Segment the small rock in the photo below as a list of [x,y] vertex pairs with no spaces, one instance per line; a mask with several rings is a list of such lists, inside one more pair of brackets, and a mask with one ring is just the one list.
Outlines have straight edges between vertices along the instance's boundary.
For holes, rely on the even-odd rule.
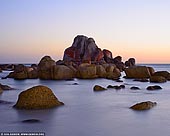
[[74,81],[74,78],[70,78],[72,79],[65,79],[65,81]]
[[123,90],[125,87],[125,85],[120,85],[120,86]]
[[78,83],[74,83],[71,85],[78,85]]
[[2,88],[0,86],[0,94],[4,93],[3,92]]
[[95,85],[93,89],[95,91],[103,91],[107,90],[107,89],[98,85]]
[[134,86],[129,89],[133,90],[140,90],[140,88],[135,86]]
[[107,88],[114,89],[118,90],[122,88],[121,86],[115,85],[117,86],[108,85]]
[[0,104],[12,104],[13,102],[6,101],[2,100],[0,100]]
[[1,77],[1,79],[7,79],[7,77]]
[[169,81],[170,81],[170,76],[166,79]]
[[119,86],[114,86],[114,89],[119,90],[122,88]]
[[147,90],[159,90],[163,88],[157,85],[153,85],[155,86],[149,86],[148,85]]
[[111,89],[115,87],[111,85],[108,85],[107,88],[111,88]]
[[157,103],[155,102],[148,101],[144,102],[138,103],[130,107],[131,109],[136,110],[146,110],[150,109],[155,106],[156,106]]
[[119,79],[117,80],[115,81],[117,82],[122,82],[124,81]]
[[14,88],[9,87],[11,86],[5,85],[4,85],[0,83],[0,88],[3,90],[12,90]]
[[41,121],[37,119],[26,119],[28,120],[24,120],[21,122],[26,123],[40,123]]

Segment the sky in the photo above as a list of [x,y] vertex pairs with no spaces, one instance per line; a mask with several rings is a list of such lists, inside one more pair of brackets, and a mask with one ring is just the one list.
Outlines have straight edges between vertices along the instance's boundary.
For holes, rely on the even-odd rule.
[[52,57],[55,61],[62,59],[65,49],[72,45],[74,37],[78,35],[83,35],[94,38],[97,45],[102,49],[109,49],[112,53],[114,57],[121,55],[124,61],[131,57],[136,58],[137,63],[170,63],[170,0],[0,0],[0,63],[38,63],[43,56],[48,55]]

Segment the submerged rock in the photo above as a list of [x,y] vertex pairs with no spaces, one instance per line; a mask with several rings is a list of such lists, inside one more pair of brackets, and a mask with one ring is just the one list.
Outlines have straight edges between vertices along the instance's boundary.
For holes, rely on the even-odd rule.
[[140,90],[140,88],[135,86],[134,86],[129,89],[133,90]]
[[78,83],[74,83],[71,85],[80,85]]
[[125,85],[120,85],[120,86],[123,90],[125,87]]
[[119,79],[117,80],[115,81],[117,82],[122,82],[124,81]]
[[2,88],[0,88],[0,94],[4,93],[3,92]]
[[111,89],[115,88],[115,86],[109,85],[106,87]]
[[148,110],[155,106],[156,106],[157,103],[155,102],[148,101],[144,102],[138,103],[130,107],[131,109],[136,110],[140,110],[138,111],[143,110]]
[[148,85],[147,90],[152,90],[150,91],[155,90],[159,90],[163,88],[157,85],[153,85],[155,86],[149,86]]
[[35,86],[20,93],[18,99],[17,103],[14,106],[15,108],[20,109],[41,109],[52,108],[58,106],[63,105],[63,103],[59,101],[55,95],[53,94],[52,90],[45,86],[38,85],[40,86]]
[[11,86],[5,85],[4,85],[0,83],[0,88],[3,90],[13,90],[13,88],[9,87]]
[[26,123],[40,123],[41,121],[37,119],[26,119],[28,120],[24,120],[21,122]]
[[107,89],[101,86],[97,85],[95,85],[93,89],[93,91],[103,91],[107,90]]
[[12,104],[13,102],[6,101],[2,100],[0,100],[0,104]]

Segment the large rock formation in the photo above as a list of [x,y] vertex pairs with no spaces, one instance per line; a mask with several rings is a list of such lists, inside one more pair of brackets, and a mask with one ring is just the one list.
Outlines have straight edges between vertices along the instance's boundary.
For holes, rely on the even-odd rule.
[[67,48],[64,52],[64,55],[63,60],[66,61],[83,62],[99,61],[103,59],[104,55],[100,48],[99,49],[95,42],[93,38],[89,38],[85,36],[81,35],[78,35],[78,36],[74,38],[74,41],[71,47]]
[[29,89],[20,93],[18,99],[17,103],[14,106],[15,108],[20,109],[41,109],[52,108],[58,106],[63,105],[63,103],[59,101],[55,95],[53,94],[52,90],[45,86],[39,86],[41,85],[37,86],[36,86]]
[[[122,57],[121,56],[117,56],[113,58],[112,52],[106,49],[102,51],[96,44],[93,38],[89,38],[85,36],[81,35],[77,35],[74,39],[72,46],[66,49],[65,49],[64,53],[63,60],[58,61],[56,62],[49,56],[44,56],[40,61],[37,67],[35,64],[30,67],[27,67],[23,65],[19,65],[15,66],[14,72],[10,73],[7,77],[18,79],[38,78],[47,80],[50,79],[58,80],[76,78],[90,79],[99,77],[100,78],[114,79],[114,80],[119,78],[121,76],[121,72],[125,70],[125,65],[122,61]],[[135,64],[135,59],[133,58],[129,58],[127,66],[134,66]],[[130,74],[129,73],[133,73],[133,75],[137,75],[136,74],[133,69],[132,72],[129,72],[129,68],[125,71],[128,75],[126,76],[135,77]],[[148,69],[151,74],[149,67]]]
[[122,57],[120,56],[118,56],[114,58],[113,59],[112,52],[106,49],[105,49],[102,51],[96,44],[93,38],[89,38],[85,36],[81,35],[79,35],[74,38],[74,40],[72,46],[68,48],[64,51],[64,55],[63,60],[66,61],[72,61],[78,64],[85,63],[94,63],[96,64],[101,63],[99,64],[107,63],[111,63],[116,65],[121,71],[123,70],[125,66],[123,62],[122,61]]
[[113,64],[108,64],[98,65],[85,63],[81,63],[83,64],[79,65],[77,75],[78,78],[88,79],[99,78],[97,77],[102,78],[112,79],[114,80],[118,79],[121,75],[121,73],[119,69]]

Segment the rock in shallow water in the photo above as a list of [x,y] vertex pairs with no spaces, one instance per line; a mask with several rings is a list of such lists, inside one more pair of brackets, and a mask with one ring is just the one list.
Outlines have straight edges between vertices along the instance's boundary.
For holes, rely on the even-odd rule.
[[163,83],[167,81],[165,77],[161,76],[151,76],[150,78],[150,82],[157,83]]
[[154,73],[153,76],[161,76],[165,78],[166,78],[170,77],[170,73],[167,71],[158,71]]
[[140,88],[135,86],[134,86],[129,89],[133,90],[140,90]]
[[2,88],[0,88],[0,94],[4,93],[3,92]]
[[0,88],[3,90],[13,90],[13,88],[9,87],[11,86],[5,85],[4,85],[0,83]]
[[21,122],[26,123],[40,123],[41,121],[37,119],[26,119],[28,120],[24,120]]
[[0,104],[12,104],[13,102],[6,101],[2,100],[0,100]]
[[107,90],[107,89],[101,86],[97,85],[95,85],[93,89],[95,91],[103,91]]
[[156,106],[157,103],[155,102],[148,101],[144,102],[138,103],[130,107],[131,109],[136,110],[140,110],[138,111],[143,110],[148,110],[155,106]]
[[115,85],[116,86],[108,85],[107,88],[112,89],[121,90],[119,89],[124,89],[125,87],[125,85],[119,85],[121,86]]
[[145,66],[133,66],[135,67],[125,68],[126,78],[149,78],[152,74],[151,70],[149,70],[154,68],[149,68]]
[[155,86],[149,86],[148,85],[147,90],[152,90],[150,91],[155,90],[159,90],[163,88],[157,85],[153,85]]
[[15,108],[20,109],[42,109],[51,108],[65,104],[61,102],[57,99],[57,97],[53,94],[52,90],[45,86],[38,85],[40,86],[36,86],[29,89],[20,93],[19,96],[17,103],[14,106]]

